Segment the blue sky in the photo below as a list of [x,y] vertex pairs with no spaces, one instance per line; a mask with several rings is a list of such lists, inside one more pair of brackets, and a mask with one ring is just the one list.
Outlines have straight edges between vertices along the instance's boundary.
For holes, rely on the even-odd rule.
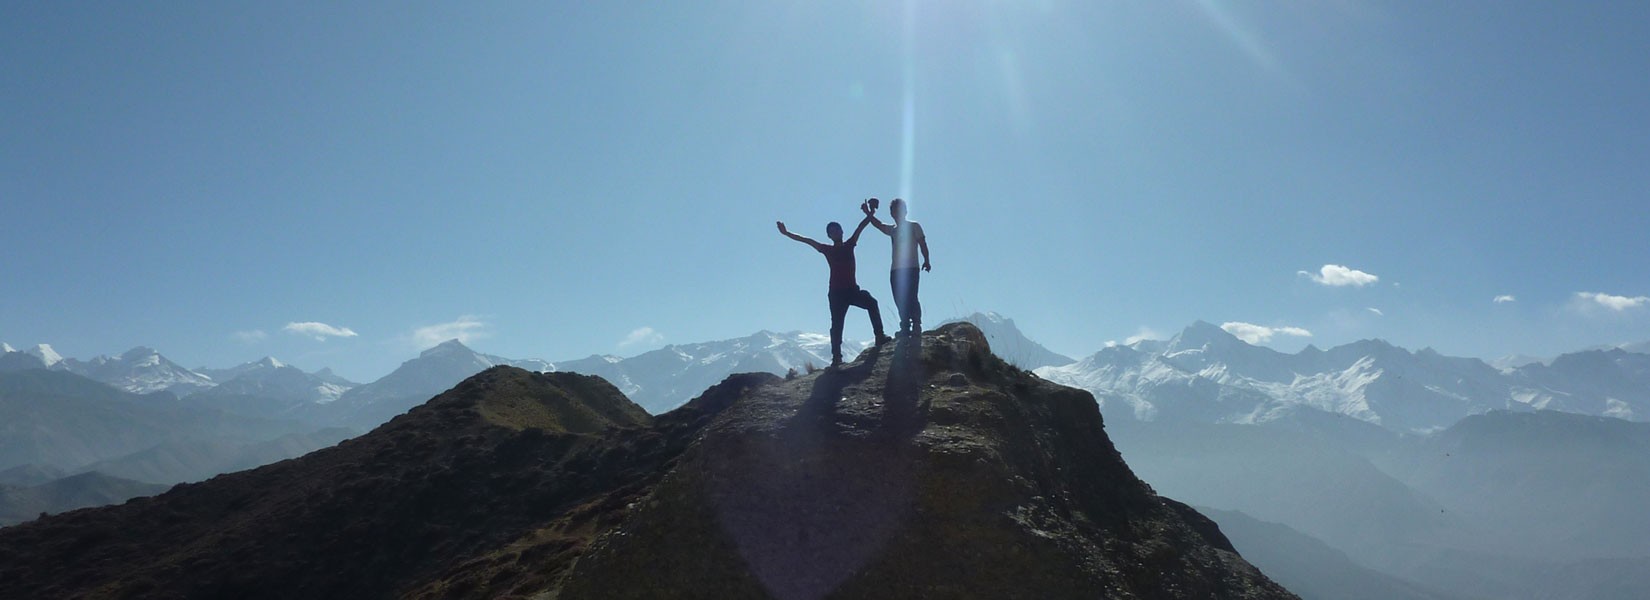
[[[905,195],[930,238],[934,269],[921,288],[929,323],[983,309],[1012,316],[1030,336],[1075,357],[1140,334],[1170,335],[1194,320],[1254,324],[1245,333],[1283,351],[1373,337],[1457,355],[1554,354],[1593,345],[1650,339],[1646,236],[1650,228],[1650,3],[1117,1],[952,1],[874,2],[355,4],[304,3],[0,4],[0,238],[10,250],[0,265],[0,340],[17,347],[43,342],[82,359],[147,344],[190,366],[225,366],[265,355],[370,381],[440,338],[459,337],[492,354],[555,360],[747,335],[758,330],[825,330],[825,261],[774,231],[776,219],[818,239],[833,218],[851,227],[861,198]],[[887,242],[869,234],[859,252],[859,280],[892,310],[886,282]],[[869,337],[863,316],[850,315],[848,336]]]

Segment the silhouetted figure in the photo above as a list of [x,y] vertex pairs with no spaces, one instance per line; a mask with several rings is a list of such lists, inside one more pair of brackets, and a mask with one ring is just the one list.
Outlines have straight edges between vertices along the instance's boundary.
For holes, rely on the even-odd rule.
[[869,214],[859,225],[851,237],[844,241],[842,227],[836,222],[830,222],[827,226],[827,234],[833,243],[829,245],[823,244],[809,238],[789,232],[783,222],[776,222],[780,233],[794,240],[807,244],[824,255],[829,264],[830,274],[828,297],[831,317],[831,335],[832,367],[842,364],[841,342],[845,316],[849,306],[856,306],[866,309],[872,324],[877,346],[886,343],[890,338],[884,334],[883,324],[877,302],[868,291],[861,289],[856,283],[854,250],[861,233],[872,220]]
[[873,198],[862,204],[862,210],[877,228],[892,238],[892,258],[890,278],[893,295],[900,318],[900,335],[906,336],[914,332],[921,337],[921,308],[918,300],[919,282],[919,267],[917,258],[919,249],[922,260],[920,266],[921,271],[930,271],[929,251],[921,224],[906,220],[906,202],[897,198],[890,203],[889,209],[894,221],[893,225],[884,224],[874,216],[877,200]]

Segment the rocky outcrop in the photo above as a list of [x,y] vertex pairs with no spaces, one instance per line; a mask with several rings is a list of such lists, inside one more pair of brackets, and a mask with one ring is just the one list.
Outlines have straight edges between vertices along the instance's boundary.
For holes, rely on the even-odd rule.
[[650,598],[683,597],[756,598],[1293,598],[1241,559],[1212,522],[1177,502],[1157,496],[1131,473],[1107,438],[1094,400],[1086,392],[1049,383],[993,357],[978,328],[959,322],[926,334],[921,350],[903,344],[873,349],[842,368],[753,388],[718,417],[660,486],[579,562],[561,588],[563,597]]

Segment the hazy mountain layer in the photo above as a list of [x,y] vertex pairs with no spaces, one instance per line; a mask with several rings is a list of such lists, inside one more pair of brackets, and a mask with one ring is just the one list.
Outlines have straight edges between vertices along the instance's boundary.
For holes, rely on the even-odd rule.
[[168,393],[141,396],[122,391],[71,373],[37,370],[0,373],[0,469],[30,464],[70,471],[94,462],[120,457],[168,442],[209,437],[225,438],[256,442],[310,429],[298,423],[245,417],[185,405]]
[[201,481],[220,474],[250,469],[282,460],[302,456],[319,449],[329,447],[358,434],[353,430],[342,428],[330,428],[312,432],[290,434],[266,441],[250,442],[238,439],[212,438],[167,442],[135,453],[90,464],[80,470],[100,472],[131,480],[168,485],[178,483]]
[[1281,524],[1259,520],[1237,511],[1225,511],[1199,507],[1199,511],[1216,522],[1244,557],[1276,581],[1306,600],[1452,600],[1457,597],[1426,589],[1419,585],[1363,567],[1341,552],[1319,540]]
[[0,528],[36,519],[42,513],[55,514],[77,509],[123,502],[131,498],[154,495],[165,491],[169,486],[145,483],[123,479],[96,472],[91,472],[53,480],[26,487],[0,485]]

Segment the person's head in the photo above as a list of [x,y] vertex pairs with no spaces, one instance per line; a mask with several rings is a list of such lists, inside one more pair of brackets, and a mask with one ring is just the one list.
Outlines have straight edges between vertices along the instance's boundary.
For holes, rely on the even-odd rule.
[[902,199],[897,198],[889,203],[890,215],[897,221],[904,221],[906,214],[906,202]]
[[843,241],[843,231],[842,226],[838,223],[833,221],[828,224],[826,229],[828,237],[834,242],[838,242],[839,243]]

